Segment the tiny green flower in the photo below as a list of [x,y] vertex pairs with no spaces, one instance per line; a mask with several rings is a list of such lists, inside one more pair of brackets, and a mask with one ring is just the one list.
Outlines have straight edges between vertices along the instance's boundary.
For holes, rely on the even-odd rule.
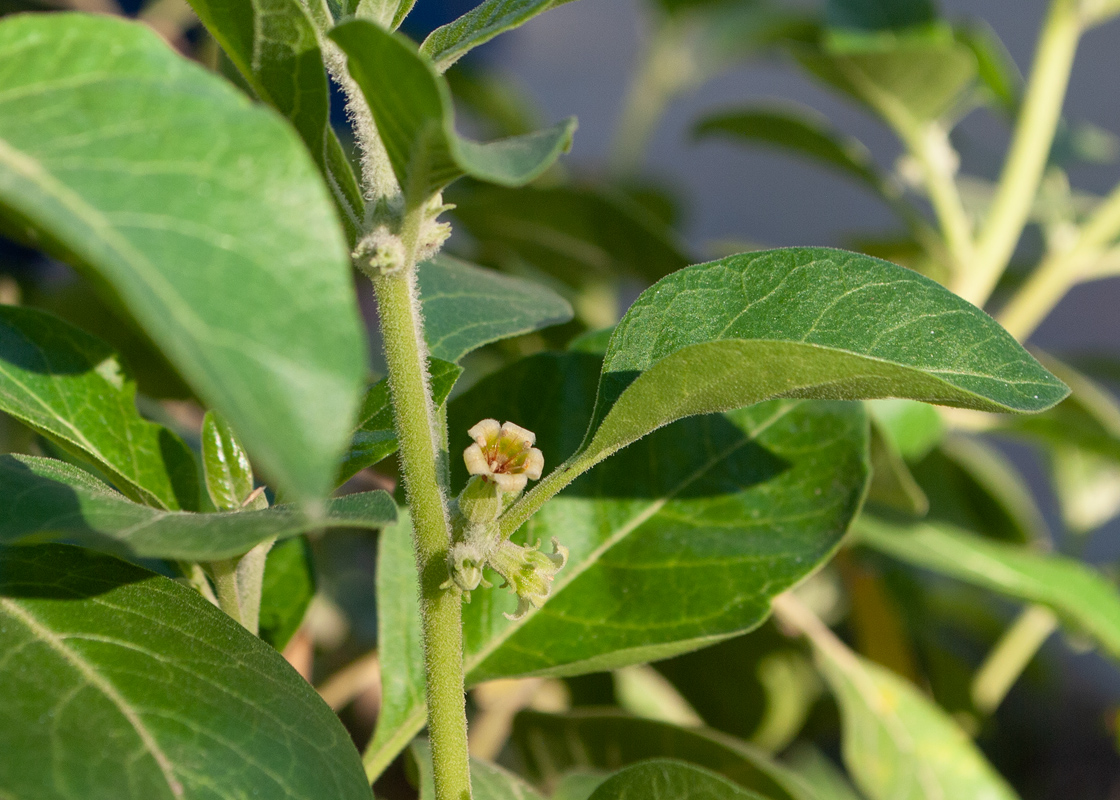
[[515,615],[505,614],[507,618],[516,620],[525,616],[531,608],[540,608],[548,598],[555,575],[567,563],[568,551],[554,536],[552,540],[553,554],[539,551],[540,541],[531,547],[519,545],[504,539],[489,557],[489,565],[504,578],[507,586],[515,592],[518,598],[518,607]]
[[516,494],[523,491],[529,480],[538,480],[541,476],[544,464],[543,455],[540,450],[534,447],[535,434],[511,422],[500,423],[493,419],[484,419],[467,431],[475,442],[464,451],[464,459],[468,472],[496,485],[503,493]]

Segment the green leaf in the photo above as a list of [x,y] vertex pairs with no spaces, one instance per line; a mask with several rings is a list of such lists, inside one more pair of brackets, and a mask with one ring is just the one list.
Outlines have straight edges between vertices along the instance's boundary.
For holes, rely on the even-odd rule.
[[311,687],[274,651],[190,589],[136,566],[70,546],[0,548],[0,637],[6,654],[0,665],[0,753],[0,795],[31,800],[78,797],[88,800],[150,800],[154,798],[238,797],[367,799],[372,796],[348,733]]
[[[470,761],[471,793],[473,800],[544,800],[540,794],[518,777],[499,766],[472,757]],[[412,744],[411,753],[415,764],[418,768],[419,787],[419,800],[435,800],[436,796],[430,745],[426,740],[418,740]]]
[[439,72],[444,72],[470,50],[503,33],[518,27],[539,14],[571,0],[485,0],[469,12],[455,20],[436,29],[425,40],[419,50],[432,61]]
[[279,542],[268,551],[263,580],[259,624],[259,637],[281,652],[299,628],[315,593],[316,583],[310,548],[306,537],[301,536]]
[[1015,793],[989,764],[971,740],[945,712],[906,681],[891,672],[850,652],[838,639],[830,639],[825,642],[814,642],[819,664],[839,703],[842,720],[843,756],[849,771],[862,792],[871,800],[942,800],[946,798],[984,798],[988,800],[1015,800]]
[[928,454],[941,440],[944,434],[945,425],[937,409],[925,403],[899,399],[867,400],[868,410],[880,429],[902,456],[908,460],[919,460]]
[[427,340],[431,357],[454,363],[470,352],[488,343],[570,321],[573,316],[572,308],[566,300],[540,284],[507,276],[490,269],[484,269],[446,255],[441,255],[419,266],[418,279]]
[[664,279],[640,295],[616,328],[605,357],[596,410],[579,460],[592,463],[679,417],[733,408],[775,397],[868,398],[893,396],[989,411],[1040,412],[1061,400],[1069,391],[987,315],[933,281],[907,269],[877,259],[825,248],[793,248],[740,255],[687,268]]
[[801,65],[822,82],[864,103],[897,127],[936,120],[952,110],[975,79],[977,71],[976,58],[969,47],[956,41],[949,29],[934,28],[928,31],[896,35],[848,34],[827,39],[818,48],[793,47],[792,52]]
[[364,346],[345,243],[322,181],[292,129],[271,111],[256,105],[221,78],[179,56],[147,28],[105,16],[56,14],[12,17],[0,22],[0,217],[5,229],[95,273],[119,294],[126,307],[206,403],[224,414],[240,435],[255,463],[289,497],[308,504],[325,496],[353,417],[365,368]]
[[572,768],[615,769],[649,759],[664,758],[678,759],[710,770],[744,788],[776,800],[819,800],[791,771],[771,759],[766,753],[735,738],[709,730],[684,728],[666,723],[626,716],[614,711],[578,710],[565,715],[555,715],[529,711],[521,712],[514,720],[512,739],[530,778],[537,782],[552,783],[563,773]]
[[881,429],[877,423],[872,423],[870,450],[872,477],[868,492],[868,503],[877,503],[910,516],[923,516],[929,511],[929,501],[890,439]]
[[[395,452],[398,448],[389,386],[386,378],[372,385],[367,391],[358,416],[357,426],[336,478],[336,485],[341,485],[362,469],[375,464]],[[433,358],[429,360],[430,386],[434,403],[442,406],[462,371],[460,366]]]
[[814,746],[807,744],[798,744],[784,758],[785,765],[813,789],[822,800],[861,800],[842,772],[830,759]]
[[0,497],[9,498],[0,508],[0,545],[66,540],[139,558],[156,558],[192,561],[210,561],[242,555],[258,543],[274,537],[284,539],[327,527],[379,528],[395,519],[395,506],[389,494],[379,491],[350,495],[326,502],[321,518],[310,518],[293,506],[278,506],[266,510],[207,514],[167,511],[136,504],[84,471],[63,462],[29,456],[4,455],[0,457]]
[[246,500],[254,490],[254,476],[248,457],[230,426],[217,412],[209,411],[204,417],[201,434],[202,461],[206,488],[213,506],[220,511],[237,511],[242,509]]
[[993,105],[1008,114],[1017,114],[1023,89],[1023,78],[1016,64],[996,32],[983,20],[974,20],[954,29],[957,40],[970,48],[977,62],[978,77]]
[[364,212],[362,196],[352,169],[330,124],[330,103],[328,82],[315,26],[303,5],[297,0],[188,0],[199,18],[226,53],[256,94],[291,121],[330,186],[341,215],[353,238],[362,222]]
[[735,784],[713,773],[689,765],[683,762],[667,760],[655,760],[632,766],[622,770],[606,780],[593,793],[588,800],[766,800],[762,796],[742,789]]
[[1076,629],[1092,636],[1112,658],[1120,659],[1120,593],[1113,584],[1093,569],[1073,559],[1036,551],[1020,546],[987,540],[945,524],[921,523],[905,526],[890,523],[864,515],[857,523],[854,530],[856,541],[911,564],[1022,600],[1048,606]]
[[410,205],[418,205],[456,179],[465,175],[506,186],[524,185],[544,172],[570,145],[576,124],[573,118],[542,131],[483,144],[462,138],[454,131],[454,112],[449,88],[428,59],[417,52],[412,44],[366,20],[352,20],[335,27],[330,34],[348,56],[348,68],[369,104],[395,174]]
[[826,17],[829,27],[849,28],[865,31],[887,31],[932,25],[937,19],[937,12],[933,0],[829,0],[826,4]]
[[1049,531],[1031,489],[1016,467],[1003,454],[980,439],[949,435],[928,457],[913,466],[912,471],[930,501],[930,518],[963,527],[992,538],[1022,543],[1050,541]]
[[705,117],[692,129],[697,137],[719,136],[763,144],[782,149],[807,157],[857,180],[879,193],[885,192],[885,183],[868,150],[858,140],[844,136],[830,128],[826,118],[810,109],[785,104],[756,106],[722,112]]
[[478,243],[481,254],[499,263],[523,260],[573,286],[582,287],[588,279],[614,280],[621,271],[652,282],[687,265],[688,261],[674,231],[628,198],[600,188],[558,186],[512,190],[495,187],[474,187],[457,198],[455,216]]
[[[866,476],[866,418],[859,404],[776,401],[720,415],[685,420],[666,428],[585,476],[543,508],[519,536],[529,542],[557,537],[570,550],[568,563],[556,578],[548,603],[515,622],[503,615],[516,609],[516,597],[503,589],[478,589],[464,608],[465,666],[469,683],[517,675],[575,675],[668,657],[751,630],[766,618],[770,598],[803,578],[833,553],[860,501]],[[586,354],[542,354],[523,360],[479,382],[449,406],[452,453],[468,442],[464,432],[481,418],[492,416],[533,429],[546,461],[572,453],[593,404],[599,360]],[[415,574],[411,552],[401,543],[399,553],[381,551],[379,586],[393,580],[394,599],[382,611],[382,657],[411,688],[385,689],[385,709],[366,763],[376,775],[423,724],[423,696],[423,671],[419,656],[419,636],[414,588]],[[452,456],[452,487],[466,480],[461,458]]]
[[0,410],[23,422],[67,451],[103,471],[121,490],[138,502],[167,510],[198,509],[199,491],[195,459],[183,441],[167,428],[141,418],[135,404],[136,387],[115,353],[105,343],[49,314],[15,306],[0,306]]

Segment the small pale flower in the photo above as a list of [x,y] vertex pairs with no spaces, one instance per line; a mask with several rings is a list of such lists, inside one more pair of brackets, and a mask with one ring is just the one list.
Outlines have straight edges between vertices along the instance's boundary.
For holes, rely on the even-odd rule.
[[464,461],[470,473],[496,485],[502,493],[516,494],[524,490],[528,480],[538,480],[542,475],[544,463],[542,451],[532,446],[535,442],[535,434],[511,422],[500,423],[493,419],[484,419],[467,431],[474,441],[464,452]]
[[504,614],[514,620],[522,618],[533,608],[540,608],[548,598],[555,575],[566,563],[569,551],[554,537],[552,541],[553,553],[549,554],[539,551],[540,541],[531,547],[518,545],[507,540],[500,542],[489,558],[489,565],[502,576],[508,586],[518,596],[518,607],[514,615]]

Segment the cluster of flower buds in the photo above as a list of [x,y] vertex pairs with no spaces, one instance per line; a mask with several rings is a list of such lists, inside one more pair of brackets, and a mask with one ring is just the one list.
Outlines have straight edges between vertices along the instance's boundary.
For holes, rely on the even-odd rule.
[[543,470],[543,454],[535,446],[535,434],[510,422],[502,424],[493,419],[485,419],[468,430],[474,442],[464,451],[464,460],[471,477],[455,502],[455,538],[448,556],[450,578],[444,587],[457,588],[469,600],[472,589],[491,586],[485,579],[482,569],[489,567],[499,574],[518,597],[518,610],[510,619],[521,619],[532,607],[540,607],[548,597],[552,580],[566,562],[568,551],[553,538],[553,554],[539,552],[540,542],[530,548],[502,538],[498,525],[499,516],[521,495],[529,480],[539,480]]

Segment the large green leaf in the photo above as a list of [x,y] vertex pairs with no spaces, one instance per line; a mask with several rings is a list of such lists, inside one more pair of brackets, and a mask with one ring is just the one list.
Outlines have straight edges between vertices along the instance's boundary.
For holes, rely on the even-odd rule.
[[369,104],[395,174],[410,204],[420,204],[451,182],[464,175],[505,186],[521,186],[541,174],[570,146],[576,120],[570,119],[543,131],[484,144],[462,138],[454,131],[454,114],[450,91],[429,60],[417,52],[411,43],[366,20],[352,20],[335,27],[330,34],[348,56],[348,68]]
[[843,725],[843,756],[849,771],[864,794],[871,800],[945,800],[949,798],[983,798],[987,800],[1015,800],[1016,795],[983,756],[968,736],[947,713],[901,677],[849,651],[838,639],[814,642],[819,664],[838,701]]
[[537,782],[552,783],[562,773],[574,768],[614,769],[651,758],[675,758],[712,770],[742,787],[776,800],[827,800],[816,795],[788,769],[773,760],[764,752],[732,737],[709,730],[682,728],[667,723],[631,717],[612,711],[578,710],[564,716],[524,711],[515,718],[512,739],[530,776]]
[[761,795],[745,790],[715,774],[679,761],[663,760],[654,760],[628,767],[603,782],[591,795],[589,800],[766,800]]
[[135,557],[209,561],[241,555],[257,544],[274,537],[283,539],[327,527],[379,528],[395,519],[395,506],[389,494],[379,491],[350,495],[326,503],[322,516],[312,520],[292,506],[277,506],[266,510],[204,514],[160,510],[134,503],[84,471],[63,462],[29,456],[4,455],[0,457],[0,497],[6,498],[0,509],[0,545],[66,540]]
[[695,125],[694,132],[698,137],[721,136],[759,143],[786,150],[812,159],[824,165],[854,178],[878,192],[884,191],[884,181],[868,150],[857,140],[843,136],[828,126],[827,119],[811,110],[787,105],[765,105],[727,111],[707,116]]
[[454,363],[469,352],[485,344],[569,321],[574,313],[567,301],[542,285],[504,275],[493,270],[483,269],[445,254],[419,266],[418,279],[427,340],[431,357]]
[[[517,776],[494,764],[472,758],[470,763],[472,800],[543,800],[542,796]],[[414,762],[418,768],[419,788],[419,800],[436,800],[434,774],[429,743],[424,740],[418,740],[410,747]]]
[[370,799],[358,756],[345,729],[311,687],[275,652],[190,589],[138,567],[70,546],[0,548],[0,676],[4,688],[0,701],[0,795],[25,800],[148,800],[155,798],[245,797]]
[[363,342],[345,243],[322,181],[292,129],[272,111],[253,104],[221,78],[182,58],[146,27],[103,16],[60,14],[11,17],[0,26],[0,227],[100,275],[206,403],[228,417],[262,471],[293,499],[309,502],[324,497],[349,430],[365,368]]
[[436,29],[426,38],[421,47],[421,52],[430,58],[439,72],[444,72],[467,52],[500,34],[518,27],[539,14],[571,0],[485,0],[469,12],[455,20]]
[[870,398],[891,396],[990,411],[1038,412],[1059,402],[1069,391],[985,313],[919,274],[878,259],[825,248],[792,248],[740,255],[680,270],[641,294],[616,328],[605,356],[596,409],[580,459],[591,464],[676,418],[738,407],[773,397]]
[[109,346],[49,314],[13,306],[0,306],[0,409],[28,425],[69,452],[95,465],[112,479],[121,491],[141,503],[169,510],[197,510],[199,497],[197,468],[189,448],[170,430],[141,418],[135,404],[136,387]]
[[[358,416],[357,425],[337,476],[336,484],[340,485],[364,468],[375,464],[395,452],[399,445],[396,435],[390,392],[387,379],[382,379],[369,388],[364,398]],[[439,405],[443,404],[463,369],[457,365],[436,359],[429,359],[430,386],[433,401]]]
[[621,271],[652,282],[687,265],[687,259],[672,230],[628,198],[606,190],[589,187],[555,186],[513,190],[496,187],[474,187],[454,199],[459,203],[454,215],[478,243],[481,254],[496,262],[522,260],[579,288],[590,278],[613,280]]
[[854,532],[857,541],[906,562],[1022,600],[1048,606],[1077,630],[1089,634],[1114,658],[1120,659],[1120,593],[1112,583],[1090,567],[1070,558],[1031,550],[1024,547],[988,540],[944,524],[922,523],[898,525],[864,515],[856,524]]
[[352,169],[330,124],[329,87],[315,27],[304,6],[296,0],[189,0],[196,13],[258,96],[278,110],[292,122],[329,184],[344,221],[353,236],[363,219],[363,200]]
[[[775,401],[728,413],[680,421],[598,467],[544,507],[521,534],[528,542],[556,537],[570,550],[568,565],[558,574],[548,603],[514,622],[503,615],[516,609],[516,597],[502,589],[478,590],[464,608],[465,666],[469,683],[524,674],[572,675],[664,658],[725,639],[757,626],[768,614],[769,598],[802,579],[834,551],[860,501],[866,477],[866,419],[860,404]],[[593,403],[599,360],[586,354],[539,354],[488,377],[450,404],[449,419],[453,451],[468,443],[464,431],[483,417],[510,420],[535,431],[546,461],[573,451]],[[383,715],[366,762],[372,773],[378,772],[423,724],[423,673],[419,655],[416,592],[402,589],[416,582],[411,552],[404,545],[380,555],[380,582],[394,585],[392,601],[380,607],[384,668],[410,687],[386,689]],[[452,458],[453,487],[466,480],[461,458]]]

